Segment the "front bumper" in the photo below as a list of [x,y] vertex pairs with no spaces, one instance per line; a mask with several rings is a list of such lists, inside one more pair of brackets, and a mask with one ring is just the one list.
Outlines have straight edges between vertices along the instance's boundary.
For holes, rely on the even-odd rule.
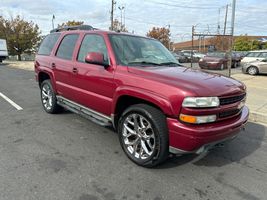
[[240,131],[244,126],[248,119],[249,114],[249,110],[247,106],[244,106],[240,115],[231,119],[228,119],[224,121],[216,122],[208,124],[198,125],[193,125],[185,124],[181,122],[176,119],[171,118],[167,118],[167,122],[169,130],[169,148],[171,153],[179,154],[188,153],[201,153],[201,151],[205,149],[227,140],[233,139]]

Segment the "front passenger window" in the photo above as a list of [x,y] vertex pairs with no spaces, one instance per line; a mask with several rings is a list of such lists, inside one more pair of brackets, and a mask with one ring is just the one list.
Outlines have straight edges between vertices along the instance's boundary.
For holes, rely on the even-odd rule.
[[107,48],[104,40],[102,36],[98,35],[89,34],[84,37],[84,38],[81,45],[78,56],[78,61],[81,62],[85,62],[85,58],[88,53],[93,52],[98,52],[104,54],[104,61],[108,63],[109,59],[108,58]]

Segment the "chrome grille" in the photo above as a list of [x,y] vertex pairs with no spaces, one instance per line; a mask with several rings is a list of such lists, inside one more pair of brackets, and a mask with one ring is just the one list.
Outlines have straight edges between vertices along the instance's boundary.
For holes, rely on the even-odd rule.
[[245,93],[240,95],[229,97],[224,97],[226,98],[222,97],[220,99],[220,105],[226,105],[235,103],[241,101],[245,98],[246,94],[247,93]]

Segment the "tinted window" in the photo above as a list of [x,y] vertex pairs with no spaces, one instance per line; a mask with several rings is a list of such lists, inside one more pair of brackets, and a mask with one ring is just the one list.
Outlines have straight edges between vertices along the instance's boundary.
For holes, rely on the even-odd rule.
[[61,42],[61,43],[58,49],[56,56],[63,59],[71,60],[72,58],[72,57],[76,42],[79,36],[78,34],[72,34],[70,35],[66,35]]
[[52,50],[58,39],[60,35],[60,33],[56,33],[48,35],[47,35],[43,41],[42,42],[39,48],[38,53],[40,55],[50,55]]
[[116,58],[117,62],[123,65],[133,65],[131,66],[139,65],[143,63],[151,63],[148,65],[159,65],[165,63],[177,63],[177,61],[170,52],[170,51],[165,48],[159,41],[152,39],[147,38],[128,35],[116,34],[110,34],[109,36]]
[[250,52],[245,56],[248,57],[259,57],[260,53],[261,52]]
[[104,54],[104,61],[107,62],[108,62],[108,57],[107,48],[104,40],[102,36],[98,35],[91,35],[91,34],[85,36],[81,45],[78,57],[78,61],[81,62],[85,62],[85,58],[88,53],[93,52],[98,52]]
[[267,58],[267,52],[264,52],[260,54],[260,57]]

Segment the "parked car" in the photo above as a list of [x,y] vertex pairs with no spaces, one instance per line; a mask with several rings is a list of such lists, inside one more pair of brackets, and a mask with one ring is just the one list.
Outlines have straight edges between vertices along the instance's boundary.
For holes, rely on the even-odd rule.
[[232,52],[232,68],[236,68],[236,67],[240,66],[241,58],[242,60],[242,55],[241,54],[236,52]]
[[227,69],[227,65],[228,61],[226,54],[227,53],[219,52],[209,52],[205,57],[200,59],[199,62],[199,67],[202,69],[220,70]]
[[[152,167],[161,163],[168,157],[169,153],[176,154],[195,153],[199,154],[204,153],[217,145],[228,141],[236,137],[247,121],[249,113],[248,108],[244,105],[246,97],[246,88],[244,84],[234,79],[215,74],[211,74],[181,66],[169,51],[157,40],[130,34],[95,30],[65,30],[59,29],[45,37],[39,48],[34,65],[36,80],[39,85],[42,106],[47,113],[57,113],[63,107],[81,115],[103,126],[113,126],[118,133],[120,144],[124,152],[134,163],[146,167]],[[98,145],[104,145],[100,140]],[[106,152],[107,159],[110,152]]]
[[2,39],[0,39],[0,63],[8,57],[8,53],[6,40]]
[[181,52],[172,52],[173,55],[176,59],[177,60],[181,63],[185,63],[189,62],[188,58]]
[[[192,62],[198,62],[200,58],[199,59],[200,54],[199,53],[198,55],[196,50],[190,51],[192,50],[182,50],[181,53],[183,53],[184,57],[185,55],[189,63],[190,62],[191,62],[192,57],[193,58]],[[192,56],[191,54],[192,51]]]
[[206,55],[207,54],[198,53],[200,52],[195,52],[193,55],[194,57],[198,59],[198,62],[202,57],[203,59]]
[[241,63],[242,66],[247,63],[251,62],[252,61],[258,60],[262,60],[266,58],[267,58],[267,50],[258,50],[256,51],[250,51],[242,58]]
[[[224,52],[209,52],[205,57],[199,60],[199,64],[200,68],[205,69],[211,69],[218,70],[218,69],[222,70],[227,68],[229,59],[228,58],[228,54]],[[236,68],[239,65],[241,58],[239,55],[233,52],[231,57],[232,61],[231,66],[232,68]]]
[[243,73],[247,73],[251,75],[264,74],[266,74],[267,72],[267,58],[264,59],[260,61],[258,60],[247,63],[243,65],[242,69]]

